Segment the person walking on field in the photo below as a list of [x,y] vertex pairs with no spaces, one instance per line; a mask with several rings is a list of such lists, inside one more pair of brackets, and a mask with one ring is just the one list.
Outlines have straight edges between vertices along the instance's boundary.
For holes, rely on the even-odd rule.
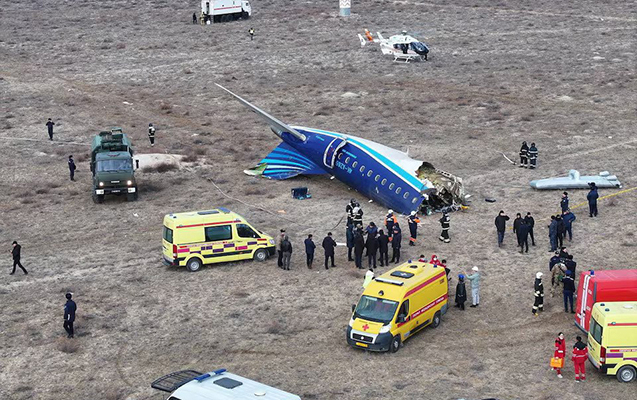
[[417,215],[416,211],[412,211],[410,215],[407,219],[408,221],[408,225],[410,233],[410,240],[409,244],[410,246],[414,246],[416,245],[417,235],[418,223],[420,223],[420,220]]
[[471,281],[472,303],[471,308],[479,307],[479,303],[480,299],[479,297],[480,281],[480,276],[479,269],[476,265],[472,269],[473,273],[465,277]]
[[495,219],[495,225],[497,230],[498,240],[498,246],[500,247],[502,246],[506,228],[506,223],[510,218],[505,214],[503,210],[501,210],[498,215]]
[[524,219],[529,228],[529,235],[530,237],[532,242],[532,246],[535,246],[534,235],[534,234],[533,230],[535,221],[530,212],[527,212],[527,214]]
[[282,257],[283,269],[286,270],[290,270],[291,257],[292,251],[292,245],[287,235],[285,235],[282,240],[281,245]]
[[281,249],[281,243],[285,235],[285,229],[281,229],[279,237],[277,239],[277,246],[276,244],[277,250],[278,259],[277,263],[278,267],[282,268],[283,266],[283,255]]
[[599,195],[595,183],[591,182],[589,185],[590,189],[589,193],[587,194],[587,198],[589,205],[589,216],[592,217],[597,217],[598,213],[597,202]]
[[312,266],[314,257],[314,253],[316,246],[312,239],[313,235],[309,234],[307,239],[304,241],[306,253],[306,261],[308,269],[312,269]]
[[574,364],[575,374],[575,378],[576,382],[585,381],[585,367],[586,361],[588,357],[588,352],[586,344],[582,342],[581,336],[576,336],[576,342],[573,347],[572,360]]
[[522,221],[522,218],[520,213],[518,213],[517,212],[516,217],[513,222],[513,233],[516,234]]
[[[566,344],[564,334],[560,331],[555,341],[554,358],[562,360],[562,365],[564,364]],[[563,377],[561,373],[561,368],[554,367],[553,369],[557,372],[557,377],[561,378]]]
[[567,192],[563,192],[562,198],[560,202],[560,205],[562,213],[569,209],[569,201],[568,194]]
[[70,293],[66,293],[66,297],[67,301],[64,307],[64,323],[63,325],[66,332],[67,332],[68,338],[74,338],[74,330],[73,323],[74,325],[75,316],[77,308],[76,303],[72,299],[72,293],[68,292]]
[[389,237],[385,234],[383,230],[379,230],[378,247],[380,255],[379,259],[381,267],[389,265],[388,250],[389,244]]
[[536,316],[538,316],[538,311],[543,311],[543,303],[544,291],[543,284],[541,279],[543,274],[542,272],[537,272],[534,284],[534,295],[535,299],[534,304],[532,309],[532,313]]
[[48,120],[46,124],[45,124],[47,127],[49,138],[51,140],[53,140],[53,134],[54,136],[53,127],[56,124],[50,119],[52,118],[48,118]]
[[441,224],[441,233],[439,237],[439,240],[444,242],[445,243],[450,243],[449,228],[450,230],[450,218],[447,212],[444,212],[442,217],[441,217],[439,221]]
[[459,274],[459,280],[456,287],[455,300],[455,307],[460,308],[460,310],[465,310],[465,303],[467,299],[467,296],[465,284],[465,277],[463,274]]
[[196,13],[193,13],[192,18],[192,22],[193,24],[197,24],[198,23],[197,18],[197,17]]
[[14,274],[16,270],[16,267],[20,267],[26,276],[28,274],[27,270],[23,267],[20,261],[21,259],[21,245],[19,245],[17,241],[13,241],[12,246],[12,251],[11,249],[13,261],[13,269],[10,275]]
[[73,181],[74,181],[74,175],[76,168],[76,166],[74,162],[73,157],[72,155],[69,155],[68,162],[69,171],[70,175],[70,180]]
[[337,244],[332,237],[332,233],[328,232],[327,236],[323,239],[322,246],[324,249],[325,257],[325,261],[324,265],[326,270],[329,269],[328,264],[328,260],[331,260],[331,267],[333,268],[335,267],[334,258],[335,251],[334,250]]

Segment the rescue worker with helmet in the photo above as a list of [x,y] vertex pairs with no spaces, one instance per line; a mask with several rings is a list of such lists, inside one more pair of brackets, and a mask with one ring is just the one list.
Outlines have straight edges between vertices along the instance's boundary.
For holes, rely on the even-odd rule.
[[449,231],[450,227],[450,218],[447,212],[444,212],[443,215],[439,221],[441,225],[442,230],[440,235],[439,240],[444,242],[445,243],[450,243]]
[[543,304],[544,290],[542,281],[542,277],[543,273],[541,272],[537,272],[534,284],[534,293],[535,301],[532,310],[533,313],[536,317],[538,314],[538,310],[543,312]]
[[412,211],[410,215],[407,219],[408,221],[408,225],[410,233],[410,240],[409,244],[410,246],[414,246],[416,245],[417,235],[418,223],[420,223],[420,220],[417,215],[416,211]]
[[528,166],[528,152],[529,148],[526,142],[527,141],[523,141],[521,148],[519,152],[520,160],[520,167],[527,168]]
[[391,239],[393,235],[394,229],[394,225],[398,224],[397,219],[394,215],[393,210],[389,209],[387,214],[385,218],[385,225],[387,229],[387,234],[391,242]]
[[535,144],[536,143],[531,143],[531,145],[529,148],[528,153],[528,157],[530,164],[529,168],[534,170],[537,166],[538,150]]

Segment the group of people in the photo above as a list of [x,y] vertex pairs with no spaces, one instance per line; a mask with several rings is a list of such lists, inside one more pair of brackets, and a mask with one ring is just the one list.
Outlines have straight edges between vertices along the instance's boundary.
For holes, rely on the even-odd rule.
[[[513,230],[516,235],[518,245],[521,253],[525,252],[528,253],[529,246],[528,241],[529,237],[531,238],[532,246],[535,246],[534,231],[535,220],[530,212],[527,212],[524,218],[520,213],[517,213],[513,225]],[[505,235],[507,225],[506,225],[510,218],[503,210],[500,210],[498,215],[495,219],[495,223],[497,234],[498,246],[502,248]]]
[[[286,233],[286,229],[281,229],[280,234],[277,240],[278,266],[284,270],[290,270],[291,258],[293,248],[290,239]],[[324,250],[325,257],[324,264],[326,269],[333,268],[335,267],[334,256],[335,251],[334,250],[337,245],[336,241],[332,237],[332,233],[328,232],[322,242],[322,246]],[[314,256],[316,245],[313,240],[313,235],[309,234],[307,238],[304,242],[306,255],[306,263],[308,268],[312,269],[314,260]]]
[[[576,382],[586,381],[585,371],[585,367],[588,356],[588,352],[586,344],[582,340],[581,336],[576,336],[576,341],[573,346],[571,360],[574,364],[575,378]],[[562,371],[566,355],[566,342],[563,332],[559,332],[555,342],[554,356],[552,361],[556,364],[553,368],[556,371],[558,378],[562,378]]]
[[[568,309],[570,304],[570,312],[574,314],[573,301],[575,289],[575,281],[577,264],[564,246],[559,251],[555,251],[554,255],[549,262],[549,271],[551,274],[551,293],[553,297],[561,284],[563,288],[563,295],[565,312],[569,312]],[[539,271],[536,274],[534,285],[534,304],[531,312],[537,317],[539,311],[543,311],[544,289],[542,278],[543,273]]]
[[531,143],[530,147],[528,146],[526,141],[523,141],[521,148],[519,152],[520,160],[520,167],[525,168],[533,169],[537,168],[538,150],[535,143]]
[[479,298],[480,282],[480,271],[478,267],[474,266],[471,272],[466,274],[459,274],[458,278],[458,282],[456,286],[455,301],[455,306],[461,310],[465,310],[465,303],[467,299],[467,293],[465,285],[465,279],[468,279],[471,283],[472,305],[469,307],[474,308],[479,306],[480,296]]

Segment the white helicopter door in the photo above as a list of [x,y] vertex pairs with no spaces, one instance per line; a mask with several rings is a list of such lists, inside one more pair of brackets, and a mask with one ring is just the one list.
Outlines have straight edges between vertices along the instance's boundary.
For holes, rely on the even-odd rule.
[[327,147],[324,153],[323,163],[326,167],[330,168],[334,168],[335,163],[339,150],[347,143],[346,140],[339,138],[334,138]]

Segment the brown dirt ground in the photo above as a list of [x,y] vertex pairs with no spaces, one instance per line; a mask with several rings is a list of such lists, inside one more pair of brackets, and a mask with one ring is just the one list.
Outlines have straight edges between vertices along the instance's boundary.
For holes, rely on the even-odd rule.
[[[158,376],[184,367],[205,370],[223,368],[311,399],[444,399],[496,397],[500,399],[637,399],[635,383],[625,385],[591,370],[585,384],[575,385],[570,364],[561,381],[547,367],[556,333],[564,330],[570,344],[578,332],[556,298],[546,298],[547,310],[539,319],[530,316],[534,273],[548,268],[546,219],[558,209],[559,192],[534,192],[527,186],[530,179],[566,174],[571,167],[587,173],[611,170],[629,188],[637,184],[634,162],[636,153],[635,7],[625,1],[448,2],[379,1],[355,2],[352,18],[337,18],[336,2],[254,1],[254,19],[203,27],[189,24],[197,2],[58,1],[2,2],[0,18],[0,88],[2,92],[0,204],[0,241],[9,249],[12,240],[20,240],[29,277],[5,275],[0,288],[0,395],[12,399],[142,399],[162,397],[148,386]],[[454,275],[478,264],[484,270],[481,308],[448,312],[438,330],[426,330],[407,342],[397,355],[369,354],[348,347],[343,336],[352,305],[360,296],[362,277],[339,250],[334,271],[308,271],[303,265],[302,238],[311,231],[319,239],[337,223],[349,197],[362,199],[367,220],[381,221],[385,209],[369,203],[343,185],[320,176],[273,183],[242,174],[279,143],[269,129],[212,84],[221,83],[289,123],[347,132],[396,147],[465,178],[467,190],[476,197],[471,211],[452,214],[451,245],[438,243],[438,218],[425,218],[418,248],[404,248],[407,257],[434,253],[448,259]],[[161,265],[161,221],[165,213],[228,206],[271,235],[286,226],[294,242],[293,271],[284,274],[273,262],[218,265],[194,274]],[[198,153],[202,166],[161,173],[140,173],[141,199],[133,204],[115,200],[99,206],[91,202],[87,154],[90,137],[106,126],[121,126],[131,134],[139,153],[152,152],[145,137],[148,121],[158,126],[156,151],[188,155]],[[599,218],[590,220],[583,207],[576,210],[575,238],[569,247],[581,269],[636,267],[637,191],[601,201]],[[360,49],[356,35],[365,28],[389,35],[406,28],[432,47],[431,62],[398,66],[372,48]],[[496,248],[493,219],[500,208],[510,213],[531,211],[536,215],[538,245],[527,255],[517,254],[511,233],[503,249]],[[497,151],[515,156],[522,140],[538,142],[541,168],[535,172],[511,167]],[[73,290],[79,308],[75,346],[63,339],[62,310],[66,290]],[[274,211],[267,213],[223,197],[206,178],[212,178],[230,195]],[[290,187],[309,186],[314,198],[302,202],[290,200]],[[77,183],[68,182],[65,160],[70,153],[78,159]],[[49,116],[56,121],[56,141],[48,142],[44,123]],[[572,191],[572,203],[585,201],[585,191]],[[360,93],[360,98],[342,99],[345,91]],[[253,26],[258,34],[251,43],[246,31]],[[344,241],[342,224],[335,230],[338,241]],[[495,196],[497,204],[484,203],[484,196]]]

